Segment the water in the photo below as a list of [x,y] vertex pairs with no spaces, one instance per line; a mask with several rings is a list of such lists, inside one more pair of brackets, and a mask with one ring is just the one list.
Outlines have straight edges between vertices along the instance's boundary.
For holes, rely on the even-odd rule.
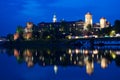
[[120,70],[120,49],[114,48],[108,46],[106,49],[106,47],[100,48],[102,47],[95,47],[94,49],[76,48],[25,48],[27,49],[19,48],[1,48],[0,51],[0,80],[119,80]]

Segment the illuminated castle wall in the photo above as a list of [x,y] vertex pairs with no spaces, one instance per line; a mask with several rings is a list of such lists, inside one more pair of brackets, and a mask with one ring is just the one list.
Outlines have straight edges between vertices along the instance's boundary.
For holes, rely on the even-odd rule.
[[27,28],[29,29],[33,28],[33,23],[31,22],[27,22]]
[[92,14],[88,12],[85,16],[85,22],[84,29],[90,24],[91,26],[93,22],[92,18]]
[[103,16],[100,20],[100,28],[105,28],[106,26],[106,20]]

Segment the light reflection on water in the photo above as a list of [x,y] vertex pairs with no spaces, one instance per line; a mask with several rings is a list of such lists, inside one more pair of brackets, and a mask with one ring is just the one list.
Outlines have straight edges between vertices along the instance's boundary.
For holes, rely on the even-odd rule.
[[28,68],[34,68],[35,65],[38,65],[42,67],[46,67],[50,66],[53,67],[54,73],[57,74],[59,70],[59,67],[76,67],[83,68],[85,69],[85,73],[87,73],[87,75],[91,75],[91,76],[96,72],[95,68],[98,64],[100,68],[101,66],[101,70],[105,70],[106,69],[114,62],[116,63],[114,65],[119,67],[120,65],[120,50],[110,49],[106,50],[108,49],[97,50],[99,49],[88,49],[72,48],[55,48],[57,49],[51,48],[28,48],[24,49],[20,48],[6,49],[2,48],[1,50],[0,48],[0,53],[6,53],[8,55],[14,56],[15,59],[16,57],[17,62],[20,63],[24,64],[25,63]]

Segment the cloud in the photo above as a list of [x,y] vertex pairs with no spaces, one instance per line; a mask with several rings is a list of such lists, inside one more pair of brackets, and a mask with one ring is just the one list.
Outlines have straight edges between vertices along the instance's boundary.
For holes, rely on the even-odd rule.
[[66,7],[70,8],[74,8],[83,7],[87,5],[91,5],[90,2],[91,4],[91,0],[83,0],[85,1],[79,0],[60,0],[56,3],[51,4],[51,6],[61,7],[65,7],[66,9]]
[[23,9],[19,12],[22,13],[24,15],[30,16],[34,16],[43,15],[48,12],[48,11],[50,8],[50,6],[49,5],[57,2],[58,1],[60,0],[27,0],[23,2],[25,4],[22,5]]
[[22,13],[23,15],[32,16],[37,16],[39,14],[43,13],[44,11],[41,5],[41,4],[36,1],[32,0],[27,1],[29,0],[23,2],[26,4],[22,5],[23,9],[19,12]]

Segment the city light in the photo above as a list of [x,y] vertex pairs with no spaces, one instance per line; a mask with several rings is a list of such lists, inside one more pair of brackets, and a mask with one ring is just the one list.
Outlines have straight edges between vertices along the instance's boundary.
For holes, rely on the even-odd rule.
[[54,65],[54,70],[55,74],[57,74],[58,68],[58,66],[56,65]]

